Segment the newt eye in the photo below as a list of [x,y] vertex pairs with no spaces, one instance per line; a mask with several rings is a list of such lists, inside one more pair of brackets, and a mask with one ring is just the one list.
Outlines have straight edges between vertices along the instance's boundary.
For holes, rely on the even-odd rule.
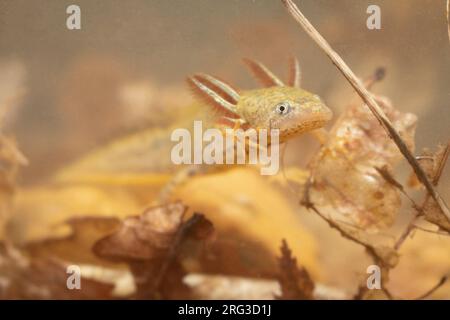
[[277,105],[275,109],[275,112],[281,115],[284,115],[290,112],[291,108],[290,104],[287,102],[282,102]]

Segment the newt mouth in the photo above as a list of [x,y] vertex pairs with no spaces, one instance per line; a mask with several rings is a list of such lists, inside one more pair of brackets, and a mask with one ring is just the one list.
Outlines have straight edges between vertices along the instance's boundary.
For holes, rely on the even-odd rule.
[[290,138],[297,135],[313,130],[321,128],[332,119],[333,115],[332,111],[325,106],[321,104],[320,110],[312,112],[310,111],[300,114],[284,122],[282,126],[280,126],[280,137],[282,140],[286,140],[286,138]]

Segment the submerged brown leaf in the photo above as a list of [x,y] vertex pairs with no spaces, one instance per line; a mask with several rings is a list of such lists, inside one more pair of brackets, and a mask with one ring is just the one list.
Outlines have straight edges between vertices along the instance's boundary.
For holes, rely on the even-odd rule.
[[444,230],[450,233],[450,221],[445,215],[440,208],[436,203],[436,202],[431,199],[427,199],[423,207],[423,211],[425,212],[425,219],[430,222],[436,225],[443,230]]
[[[447,162],[450,152],[450,142],[445,147],[440,144],[435,152],[425,149],[418,158],[421,165],[427,175],[434,185],[437,185]],[[436,225],[443,230],[450,232],[450,219],[442,210],[433,199],[427,196],[422,207],[424,214],[426,220]]]
[[[395,144],[388,136],[382,127],[367,108],[362,108],[357,105],[351,105],[339,118],[331,130],[329,140],[322,148],[312,163],[315,184],[313,201],[323,210],[335,218],[355,224],[363,228],[375,230],[392,225],[401,205],[401,200],[397,185],[391,183],[375,168],[383,168],[390,172],[402,157]],[[414,147],[414,138],[416,118],[413,114],[402,113],[393,107],[385,98],[377,97],[385,112],[412,151]]]
[[181,223],[183,215],[186,209],[181,203],[170,204],[170,205],[147,209],[140,215],[127,218],[123,221],[119,230],[111,235],[99,240],[95,245],[93,249],[99,256],[113,260],[117,259],[122,260],[147,260],[159,258],[168,248],[173,240],[173,238]]
[[187,208],[179,202],[161,206],[149,208],[140,215],[127,218],[122,222],[120,227],[116,232],[101,239],[94,245],[93,250],[100,257],[119,262],[124,262],[128,264],[133,275],[137,289],[135,296],[139,298],[164,299],[178,299],[191,297],[190,289],[183,283],[183,278],[187,273],[179,258],[181,247],[187,239],[203,240],[211,236],[213,225],[200,214],[195,214],[183,223],[183,218],[186,212]]
[[297,265],[297,259],[292,256],[292,253],[286,241],[283,238],[281,249],[281,257],[279,258],[280,270],[280,274],[278,278],[281,286],[281,295],[277,298],[287,300],[310,300],[314,299],[313,293],[314,293],[315,284],[306,269]]
[[446,146],[442,145],[438,145],[437,150],[433,152],[426,148],[422,152],[422,154],[417,157],[420,164],[423,169],[429,178],[433,183],[433,184],[437,184],[442,173],[444,167],[448,158],[450,151],[450,142]]

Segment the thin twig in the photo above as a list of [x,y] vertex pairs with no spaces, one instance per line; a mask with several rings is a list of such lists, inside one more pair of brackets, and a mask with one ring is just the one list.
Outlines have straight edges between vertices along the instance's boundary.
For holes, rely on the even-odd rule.
[[432,288],[424,294],[414,300],[422,300],[427,298],[437,290],[445,284],[448,278],[447,276],[443,276],[437,284]]
[[417,205],[417,204],[414,200],[406,191],[402,184],[395,179],[389,169],[387,165],[386,165],[382,167],[375,167],[375,169],[387,183],[398,189],[411,203],[412,207],[418,211],[422,213],[423,213],[423,209]]
[[369,89],[367,90],[371,89],[374,84],[383,80],[386,74],[386,69],[383,67],[378,67],[373,74],[368,77],[368,79],[364,80],[363,84],[365,88]]
[[401,246],[411,233],[416,227],[415,222],[416,224],[417,219],[422,215],[420,211],[416,211],[414,215],[409,222],[406,228],[402,233],[399,238],[396,242],[394,246],[394,249],[398,251],[399,250]]
[[334,51],[325,39],[319,33],[291,0],[281,0],[289,12],[292,16],[327,55],[348,81],[366,104],[388,134],[393,139],[400,151],[412,167],[416,175],[425,187],[430,195],[436,202],[446,216],[450,219],[450,211],[446,204],[427,177],[424,171],[410,151],[381,108],[377,103],[373,97],[338,54]]
[[441,157],[436,170],[432,179],[433,184],[436,185],[437,185],[439,181],[450,154],[450,141],[449,141],[446,146],[444,151],[442,157]]
[[[176,233],[170,247],[166,257],[158,273],[154,282],[152,292],[157,292],[159,289],[166,275],[169,268],[175,260],[178,254],[179,249],[181,244],[185,239],[188,234],[197,223],[202,219],[203,219],[203,215],[196,213],[185,222],[181,224]],[[187,209],[186,209],[184,214],[186,213]]]
[[[390,270],[393,266],[386,263],[383,258],[379,255],[374,247],[368,244],[342,229],[338,223],[327,217],[311,202],[304,204],[307,208],[312,210],[321,218],[332,228],[338,231],[343,237],[356,243],[364,247],[366,251],[372,258],[375,264],[382,266],[386,277],[387,277]],[[391,300],[395,298],[393,296],[390,292],[385,286],[386,285],[382,284],[382,290],[386,295],[387,298]],[[355,295],[355,299],[361,299],[363,295],[364,291],[363,287],[360,287],[357,294]]]
[[309,202],[307,208],[312,210],[321,218],[326,222],[327,222],[330,227],[338,231],[343,237],[356,243],[364,247],[369,255],[373,258],[374,262],[378,265],[381,265],[389,269],[390,267],[378,253],[374,247],[363,241],[357,237],[346,231],[336,222],[329,218],[324,215],[314,204],[315,203]]

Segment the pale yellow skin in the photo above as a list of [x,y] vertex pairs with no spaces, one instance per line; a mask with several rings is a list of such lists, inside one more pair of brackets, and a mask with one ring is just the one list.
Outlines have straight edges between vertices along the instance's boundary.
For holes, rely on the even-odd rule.
[[[277,86],[268,88],[247,91],[241,92],[240,98],[235,107],[235,111],[241,118],[248,127],[256,129],[280,129],[280,141],[283,142],[297,135],[323,127],[332,117],[332,112],[323,102],[318,96],[300,88],[288,87],[287,86],[281,87]],[[277,106],[283,103],[287,103],[290,110],[284,114],[277,113]]]

